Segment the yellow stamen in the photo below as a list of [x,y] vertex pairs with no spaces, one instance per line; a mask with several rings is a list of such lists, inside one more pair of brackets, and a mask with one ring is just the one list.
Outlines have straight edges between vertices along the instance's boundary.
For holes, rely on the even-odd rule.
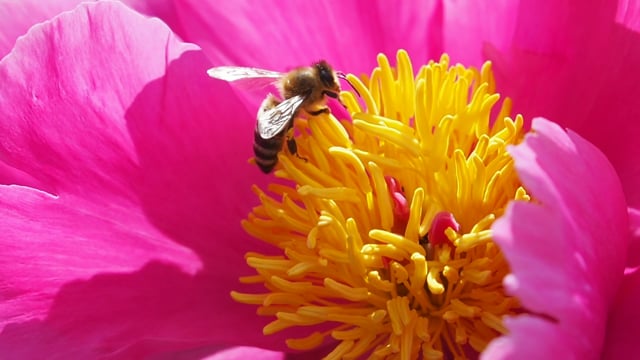
[[[327,343],[327,337],[336,343],[325,359],[352,359],[364,357],[375,359],[442,359],[446,356],[461,360],[473,352],[480,353],[492,339],[507,332],[502,318],[522,311],[518,300],[505,294],[501,281],[510,272],[506,261],[493,240],[491,224],[503,214],[509,201],[530,201],[530,197],[520,183],[506,147],[523,140],[523,117],[509,117],[512,103],[496,94],[490,62],[479,70],[451,64],[447,55],[420,68],[416,76],[407,52],[398,51],[395,69],[384,55],[378,57],[379,66],[367,77],[346,76],[362,97],[344,91],[340,97],[349,110],[352,119],[339,121],[331,114],[295,120],[297,149],[309,161],[303,161],[284,151],[280,153],[276,175],[290,182],[270,185],[268,192],[253,188],[262,203],[241,223],[247,232],[277,248],[280,255],[246,254],[247,263],[257,274],[240,279],[245,283],[265,283],[265,294],[231,293],[236,301],[258,306],[258,313],[275,319],[262,330],[267,335],[292,327],[324,325],[307,337],[286,340],[291,349],[308,350]],[[439,231],[434,218],[442,212],[451,214],[457,224],[447,223]]]

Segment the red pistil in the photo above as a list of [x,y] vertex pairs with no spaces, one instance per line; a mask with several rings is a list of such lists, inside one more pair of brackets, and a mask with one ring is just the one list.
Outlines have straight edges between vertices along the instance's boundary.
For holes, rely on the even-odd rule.
[[445,231],[450,228],[457,232],[460,230],[460,226],[455,219],[453,215],[449,212],[438,212],[435,216],[432,222],[430,229],[428,233],[428,238],[429,242],[433,245],[438,245],[447,243],[451,243],[448,237],[446,236]]
[[393,202],[393,210],[395,219],[399,221],[400,223],[405,224],[408,222],[410,213],[409,204],[404,194],[402,187],[395,178],[389,176],[385,176],[385,180]]

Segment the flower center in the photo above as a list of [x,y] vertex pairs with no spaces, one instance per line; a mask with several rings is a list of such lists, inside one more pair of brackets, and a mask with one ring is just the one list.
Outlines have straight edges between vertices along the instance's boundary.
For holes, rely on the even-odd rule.
[[290,185],[272,184],[267,193],[255,187],[261,203],[242,224],[248,233],[274,246],[280,255],[246,254],[246,261],[257,273],[240,280],[247,283],[263,283],[267,290],[262,294],[231,293],[238,302],[259,305],[259,313],[276,318],[264,328],[265,335],[293,327],[313,327],[311,335],[287,340],[288,347],[305,351],[333,341],[336,345],[326,359],[368,357],[372,358],[431,359],[476,357],[492,339],[506,332],[501,318],[522,312],[518,300],[506,295],[501,282],[510,268],[492,238],[491,226],[512,199],[530,200],[518,179],[506,146],[523,140],[522,117],[509,118],[510,102],[505,99],[499,108],[490,62],[479,70],[451,64],[447,55],[420,68],[416,76],[406,51],[398,51],[396,68],[391,67],[386,56],[378,56],[379,65],[367,79],[347,75],[361,97],[346,91],[340,95],[353,120],[337,120],[332,114],[294,120],[298,152],[308,160],[303,161],[282,150],[276,175],[289,180]]

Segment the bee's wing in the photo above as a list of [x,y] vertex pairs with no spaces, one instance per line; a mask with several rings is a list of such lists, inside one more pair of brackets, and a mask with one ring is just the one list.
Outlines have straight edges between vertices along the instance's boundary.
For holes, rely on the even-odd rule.
[[264,87],[272,84],[277,80],[281,78],[284,74],[279,72],[255,68],[229,66],[211,67],[206,73],[211,77],[229,82],[233,82],[241,87],[249,89]]
[[283,101],[276,106],[272,108],[259,112],[257,122],[257,126],[260,137],[264,139],[269,139],[275,136],[285,129],[285,128],[293,118],[296,112],[303,102],[305,97],[297,95]]

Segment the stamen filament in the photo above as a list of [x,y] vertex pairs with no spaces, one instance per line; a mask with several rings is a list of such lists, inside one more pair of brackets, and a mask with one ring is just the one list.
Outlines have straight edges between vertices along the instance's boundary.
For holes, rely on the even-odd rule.
[[509,201],[531,201],[530,196],[520,182],[506,147],[520,142],[524,135],[522,116],[510,117],[512,104],[497,93],[490,62],[479,70],[451,64],[447,54],[415,71],[406,51],[398,51],[395,68],[384,55],[378,56],[378,67],[367,77],[344,76],[359,94],[344,92],[339,95],[352,117],[341,121],[328,114],[295,119],[291,133],[305,162],[284,150],[279,153],[275,175],[284,180],[268,187],[268,192],[253,188],[261,202],[241,225],[248,233],[273,246],[277,255],[246,254],[246,262],[257,274],[240,279],[245,284],[264,284],[265,294],[230,293],[234,300],[256,306],[258,314],[276,318],[263,329],[265,335],[300,326],[319,328],[300,338],[286,340],[291,349],[308,350],[332,342],[334,346],[324,359],[360,358],[381,359],[432,359],[477,357],[492,339],[508,332],[501,319],[524,312],[518,300],[505,293],[501,280],[509,273],[508,263],[493,240],[492,225],[504,213]]

